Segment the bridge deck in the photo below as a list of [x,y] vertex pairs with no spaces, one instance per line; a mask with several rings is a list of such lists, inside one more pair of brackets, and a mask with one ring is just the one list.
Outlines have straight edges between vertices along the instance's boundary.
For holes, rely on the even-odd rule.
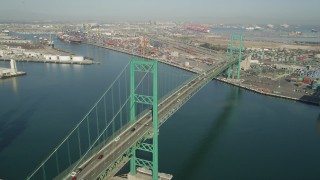
[[[110,142],[103,148],[99,152],[99,153],[93,156],[87,161],[79,167],[81,170],[77,175],[77,179],[100,179],[99,177],[103,175],[106,169],[111,166],[125,153],[140,140],[146,137],[148,133],[152,133],[152,122],[151,111],[150,111],[140,118],[133,124],[127,128],[119,135],[115,139]],[[232,61],[223,63],[213,68],[198,76],[183,86],[170,96],[159,104],[158,109],[158,113],[159,125],[161,125],[176,111],[186,102],[199,90],[215,77],[219,74],[225,70],[232,64],[236,63],[236,61]],[[62,179],[72,179],[70,173]],[[123,163],[126,163],[129,159],[128,157],[124,159]]]

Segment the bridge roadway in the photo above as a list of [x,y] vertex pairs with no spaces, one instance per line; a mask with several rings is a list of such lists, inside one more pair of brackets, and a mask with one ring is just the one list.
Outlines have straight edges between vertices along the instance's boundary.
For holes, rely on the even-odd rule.
[[[110,142],[96,154],[90,158],[90,159],[77,168],[81,168],[81,171],[76,175],[78,180],[88,180],[99,179],[102,173],[115,162],[123,154],[132,146],[145,136],[148,132],[152,131],[152,123],[151,110],[126,129],[113,140]],[[222,63],[199,75],[195,78],[184,85],[170,96],[159,104],[158,108],[158,112],[159,126],[163,124],[166,120],[197,92],[210,81],[219,74],[225,70],[232,64],[236,63],[236,61],[232,61],[228,62]],[[71,172],[62,179],[72,179]],[[126,162],[128,162],[130,158],[126,158]],[[102,154],[103,158],[99,158]]]

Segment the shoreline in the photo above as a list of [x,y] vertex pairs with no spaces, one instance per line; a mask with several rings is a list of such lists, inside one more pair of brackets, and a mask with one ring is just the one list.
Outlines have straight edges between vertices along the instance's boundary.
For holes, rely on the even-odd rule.
[[[107,49],[112,50],[134,56],[147,59],[152,60],[154,60],[150,57],[144,56],[135,54],[121,49],[117,49],[112,47],[102,45],[94,43],[86,42],[82,42],[82,43],[95,46],[98,47],[104,48]],[[160,62],[161,62],[168,65],[173,66],[177,68],[178,68],[189,71],[190,72],[198,74],[201,73],[201,72],[188,68],[181,66],[177,65],[179,64],[172,63],[162,59],[158,58],[157,60]]]
[[259,90],[244,86],[236,83],[230,82],[224,79],[218,78],[214,78],[214,79],[234,86],[239,87],[246,90],[253,92],[255,92],[262,95],[269,96],[277,98],[285,99],[293,101],[300,102],[312,105],[319,106],[320,106],[320,102],[311,101],[292,97],[282,95],[271,93],[260,91]]
[[[72,64],[85,65],[89,65],[94,64],[99,62],[95,62],[91,60],[86,59],[83,61],[69,61],[53,60],[44,60],[38,59],[40,60],[32,59],[13,59],[17,62],[26,62],[43,63],[47,63],[64,64]],[[0,58],[0,61],[10,61],[10,59],[6,59]]]

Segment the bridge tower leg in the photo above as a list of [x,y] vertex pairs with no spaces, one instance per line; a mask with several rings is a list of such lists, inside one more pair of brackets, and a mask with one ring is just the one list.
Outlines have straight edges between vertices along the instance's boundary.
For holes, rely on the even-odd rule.
[[[242,58],[242,50],[243,46],[242,41],[242,35],[236,35],[232,34],[231,36],[230,49],[229,48],[230,58],[233,59],[234,57],[234,52],[238,53],[238,57],[237,74],[237,79],[239,79],[240,75],[240,65]],[[228,69],[228,78],[230,78],[232,72],[232,76],[234,79],[233,68],[234,67],[232,64]],[[238,43],[235,48],[235,40],[239,40],[239,43]]]
[[239,35],[238,37],[239,39],[239,44],[240,42],[239,46],[239,50],[238,61],[238,66],[237,79],[241,78],[240,77],[240,73],[241,67],[240,66],[242,59],[242,47],[243,49],[242,40],[242,35]]
[[231,76],[231,73],[233,76],[233,65],[232,65],[228,67],[227,74],[228,72],[227,76],[228,80]]
[[234,71],[236,68],[236,66],[234,65],[232,65],[232,79],[236,78],[235,77],[235,75]]
[[[137,103],[152,105],[152,117],[153,133],[153,137],[152,144],[143,143],[138,147],[132,151],[131,155],[130,164],[130,174],[135,175],[137,166],[145,167],[151,169],[152,169],[152,180],[158,180],[158,128],[159,130],[158,118],[158,64],[157,60],[151,61],[138,60],[132,59],[130,66],[130,108],[131,106],[130,115],[130,121],[132,124],[135,120],[136,113],[135,111],[135,107]],[[152,96],[148,95],[140,95],[135,92],[135,71],[147,73],[152,73],[153,77],[152,79],[153,83],[152,87],[153,91],[152,92]],[[136,157],[136,149],[152,153],[152,161],[141,159]]]
[[[232,34],[230,44],[229,51],[230,55],[229,53],[231,59],[233,59],[233,34]],[[232,71],[233,73],[233,65],[231,65],[230,67],[229,65],[228,72],[228,78],[227,76],[228,80],[231,76]]]

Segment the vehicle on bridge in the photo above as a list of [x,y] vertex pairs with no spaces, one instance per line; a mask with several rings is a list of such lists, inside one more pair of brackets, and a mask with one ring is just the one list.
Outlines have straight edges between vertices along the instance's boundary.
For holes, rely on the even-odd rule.
[[72,180],[76,180],[78,178],[76,177],[82,170],[82,168],[77,168],[77,169],[71,172],[71,174]]
[[103,158],[103,154],[102,154],[98,156],[98,159],[102,159]]

